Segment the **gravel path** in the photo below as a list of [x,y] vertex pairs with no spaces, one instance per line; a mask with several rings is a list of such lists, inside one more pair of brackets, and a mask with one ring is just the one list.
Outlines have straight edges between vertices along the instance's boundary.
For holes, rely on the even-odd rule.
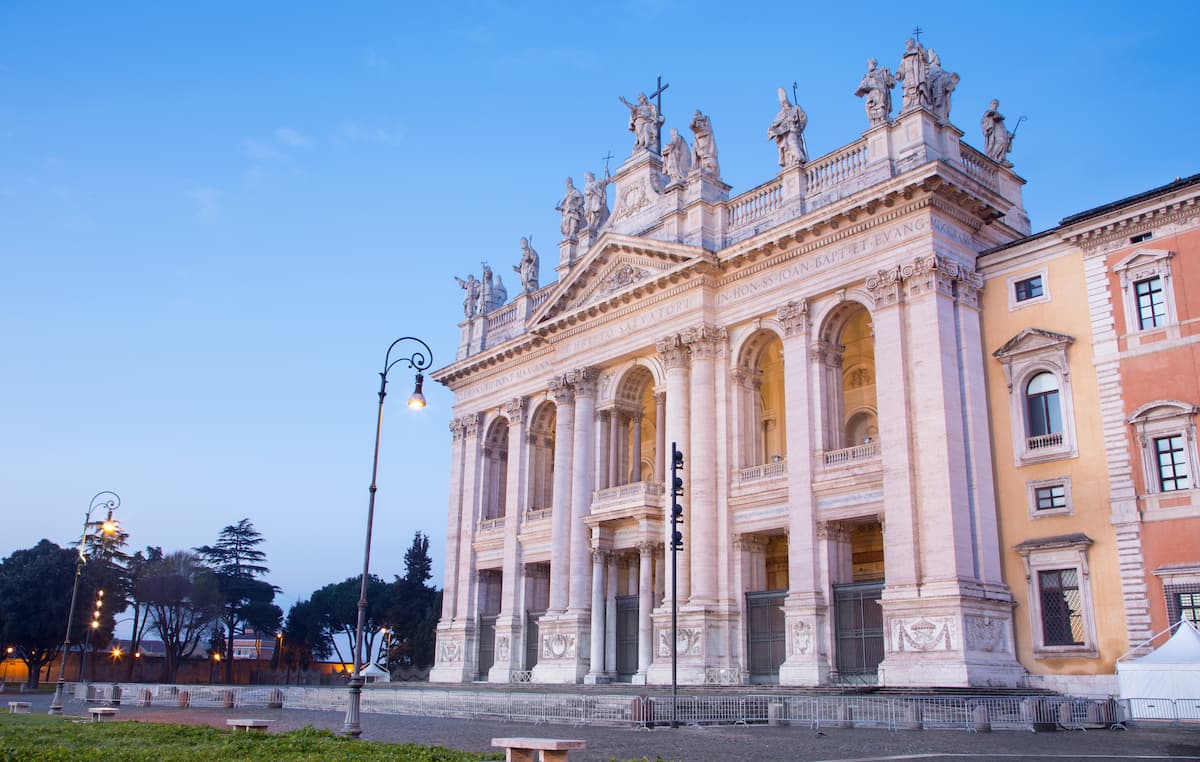
[[[1142,727],[1123,732],[1102,731],[1041,733],[1005,732],[974,734],[957,731],[886,731],[863,729],[831,729],[815,732],[809,728],[752,726],[638,730],[621,728],[579,727],[363,713],[361,720],[365,740],[436,745],[475,751],[491,751],[491,738],[521,736],[584,739],[588,749],[570,754],[572,762],[605,762],[658,757],[683,762],[713,762],[840,761],[890,759],[986,760],[1043,759],[1065,762],[1073,760],[1200,759],[1200,727]],[[229,717],[272,719],[271,733],[312,726],[340,732],[345,714],[340,712],[255,708],[225,709],[121,706],[119,719],[224,726]],[[46,712],[50,702],[49,694],[25,694],[19,700],[31,700],[35,712]],[[80,702],[67,702],[66,714],[86,717],[86,708]],[[19,694],[0,694],[0,708]]]

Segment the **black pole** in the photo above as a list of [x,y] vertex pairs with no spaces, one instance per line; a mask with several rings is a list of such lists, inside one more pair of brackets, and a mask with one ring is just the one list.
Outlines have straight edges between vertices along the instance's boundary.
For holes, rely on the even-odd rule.
[[671,637],[672,649],[672,711],[671,728],[679,727],[677,707],[677,649],[678,645],[677,630],[678,606],[677,584],[678,564],[678,552],[682,545],[682,535],[678,528],[682,521],[683,510],[678,498],[683,494],[683,479],[678,473],[683,470],[684,456],[678,449],[676,442],[672,442],[672,508],[671,523],[672,527],[671,540],[672,568],[672,633]]

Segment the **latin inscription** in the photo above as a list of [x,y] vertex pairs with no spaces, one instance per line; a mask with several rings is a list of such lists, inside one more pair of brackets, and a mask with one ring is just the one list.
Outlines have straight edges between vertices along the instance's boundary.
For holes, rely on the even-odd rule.
[[577,337],[566,341],[559,345],[561,352],[560,356],[568,356],[595,346],[628,336],[645,328],[658,325],[670,318],[694,308],[698,301],[693,297],[687,297],[664,304],[623,321],[599,327]]
[[844,244],[817,252],[804,259],[745,282],[740,282],[721,292],[717,298],[718,305],[726,305],[785,284],[795,280],[897,244],[928,231],[928,221],[924,218],[918,218],[870,234]]
[[473,398],[490,392],[510,386],[517,382],[534,377],[547,378],[553,367],[553,360],[547,359],[532,365],[519,367],[513,371],[475,384],[456,392],[456,400],[460,401]]

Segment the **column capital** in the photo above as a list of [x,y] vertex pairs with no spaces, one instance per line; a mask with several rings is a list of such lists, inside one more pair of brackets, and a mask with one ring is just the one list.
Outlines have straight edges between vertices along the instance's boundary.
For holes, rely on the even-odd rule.
[[458,418],[464,437],[471,438],[478,436],[480,426],[484,417],[483,413],[472,413]]
[[797,300],[788,302],[777,308],[776,314],[777,318],[784,328],[785,337],[802,335],[807,328],[808,312],[808,304],[806,300]]
[[713,359],[724,346],[727,339],[727,333],[726,329],[707,324],[701,324],[684,330],[680,335],[681,341],[689,347],[693,359]]
[[665,369],[686,368],[688,359],[688,347],[683,343],[680,333],[659,340],[656,344],[656,350],[662,358]]
[[449,429],[452,435],[452,441],[458,441],[464,438],[466,425],[462,417],[452,419],[449,423]]
[[873,306],[877,309],[898,305],[901,300],[901,294],[902,276],[900,267],[896,267],[886,270],[881,270],[866,279],[865,285],[873,301]]
[[659,543],[647,541],[637,543],[636,547],[640,556],[643,558],[653,555],[659,547]]
[[583,367],[568,371],[564,377],[566,382],[572,386],[577,397],[595,398],[597,391],[597,382],[599,374],[595,367]]
[[508,419],[510,427],[523,425],[528,405],[526,398],[522,397],[514,397],[503,404],[502,410],[504,415]]
[[574,388],[568,382],[566,375],[553,377],[548,384],[549,393],[557,405],[566,405],[573,404],[575,396]]

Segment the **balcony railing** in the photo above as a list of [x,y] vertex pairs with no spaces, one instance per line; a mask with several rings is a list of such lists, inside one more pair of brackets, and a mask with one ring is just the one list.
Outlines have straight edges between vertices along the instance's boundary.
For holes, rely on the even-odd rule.
[[1062,446],[1064,440],[1062,432],[1057,432],[1027,438],[1027,450],[1037,450]]
[[543,508],[541,509],[530,509],[526,511],[525,518],[526,522],[542,520],[550,517],[552,513],[551,508]]
[[661,505],[664,488],[663,482],[649,481],[641,481],[594,491],[592,504],[597,508],[607,509],[626,504]]
[[763,479],[784,475],[787,473],[787,462],[785,458],[780,460],[740,469],[739,474],[739,482],[743,483]]
[[826,452],[822,455],[825,467],[836,467],[848,465],[857,462],[878,458],[880,450],[878,442],[871,442],[856,446]]
[[487,531],[502,528],[505,526],[505,517],[496,517],[498,518],[484,519],[480,521],[478,527],[480,531]]

